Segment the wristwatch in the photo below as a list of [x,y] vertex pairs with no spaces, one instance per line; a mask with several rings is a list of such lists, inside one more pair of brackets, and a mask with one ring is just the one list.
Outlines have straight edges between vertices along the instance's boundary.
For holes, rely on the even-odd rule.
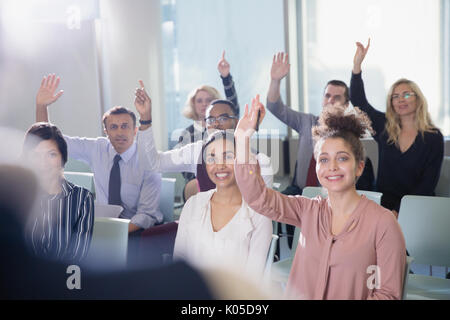
[[139,120],[139,123],[142,125],[150,125],[152,122],[152,120]]

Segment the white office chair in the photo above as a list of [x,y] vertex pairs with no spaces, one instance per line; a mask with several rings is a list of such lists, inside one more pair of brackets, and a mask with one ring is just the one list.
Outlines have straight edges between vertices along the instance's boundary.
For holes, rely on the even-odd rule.
[[408,277],[410,270],[411,265],[414,259],[413,257],[407,256],[406,259],[405,272],[403,281],[402,296],[402,300],[406,300],[407,292],[406,287],[407,289],[408,278],[410,277]]
[[[327,192],[325,188],[319,187],[312,187],[308,186],[303,189],[302,195],[306,197],[312,198],[317,196],[320,195],[323,197],[327,197]],[[357,190],[358,194],[363,195],[365,195],[368,199],[372,200],[378,204],[380,204],[382,195],[382,193],[378,192],[362,190]]]
[[[448,229],[450,225],[450,198],[440,197],[416,196],[407,195],[402,198],[400,207],[399,218],[399,223],[401,227],[405,238],[407,250],[414,259],[414,263],[437,266],[450,266],[450,233]],[[409,274],[406,289],[406,299],[450,299],[450,280],[425,275],[413,274]]]
[[299,239],[300,234],[300,230],[297,226],[295,228],[292,245],[291,253],[290,257],[273,263],[271,270],[271,278],[272,280],[281,284],[283,288],[286,284],[288,280],[291,268],[295,254]]
[[120,215],[124,208],[118,205],[102,204],[101,204],[96,201],[94,201],[94,214],[96,218],[104,217],[107,218],[119,218]]
[[162,178],[161,187],[160,198],[160,202],[159,209],[163,214],[164,218],[163,222],[173,222],[174,206],[175,188],[176,178]]
[[278,235],[272,234],[272,237],[267,257],[263,275],[263,282],[268,283],[270,279],[271,269],[273,264],[273,260],[275,255],[276,245],[279,238]]
[[65,179],[70,182],[74,184],[82,187],[88,190],[94,194],[95,194],[95,190],[94,183],[93,173],[85,172],[81,172],[65,171],[64,174]]
[[443,197],[450,197],[450,156],[446,156],[448,157],[444,157],[442,165],[439,179],[435,191],[436,196]]
[[118,270],[126,268],[127,264],[128,234],[128,227],[130,220],[126,219],[122,219],[102,217],[95,217],[93,235],[89,251],[85,262],[87,266],[93,269],[108,270]]

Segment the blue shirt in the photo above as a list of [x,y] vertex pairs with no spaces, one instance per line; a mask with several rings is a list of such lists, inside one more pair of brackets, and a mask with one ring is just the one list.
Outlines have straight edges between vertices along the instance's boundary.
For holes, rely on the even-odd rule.
[[[161,175],[157,173],[145,170],[139,163],[136,142],[134,142],[128,150],[121,154],[122,159],[119,163],[121,175],[121,197],[123,210],[119,218],[130,219],[131,223],[145,229],[163,221],[163,215],[159,209],[159,201],[161,185]],[[96,193],[96,199],[99,203],[108,204],[109,182],[109,178],[114,158],[117,153],[108,139],[104,137],[92,138],[85,138],[64,136],[68,146],[68,153],[69,157],[82,161],[88,164],[94,174],[94,181]]]

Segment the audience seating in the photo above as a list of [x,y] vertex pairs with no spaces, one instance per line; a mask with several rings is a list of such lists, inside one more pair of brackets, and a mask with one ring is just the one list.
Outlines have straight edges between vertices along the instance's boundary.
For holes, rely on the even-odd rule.
[[100,217],[113,218],[119,218],[120,215],[123,210],[123,209],[120,205],[101,204],[96,201],[94,201],[94,214],[96,218]]
[[272,237],[268,253],[264,270],[263,279],[264,283],[269,283],[270,281],[271,275],[271,271],[275,254],[276,246],[277,242],[279,238],[278,235],[272,234]]
[[402,300],[406,300],[407,292],[406,287],[407,289],[408,278],[410,277],[408,277],[410,270],[411,265],[414,259],[413,257],[407,256],[406,259],[405,272],[403,281],[402,296]]
[[[325,189],[321,187],[305,187],[302,194],[303,196],[311,198],[321,195],[323,197],[327,197],[326,189]],[[381,200],[382,193],[378,192],[362,190],[357,190],[358,194],[363,195],[365,195],[368,199],[372,200],[378,204],[380,204]]]
[[159,209],[163,214],[164,218],[163,223],[173,222],[174,206],[175,191],[175,187],[176,179],[174,178],[162,178],[161,187],[160,198],[160,202]]
[[439,179],[435,191],[435,195],[441,197],[450,197],[450,156],[445,156],[447,157],[444,157],[442,165]]
[[114,270],[126,268],[127,264],[128,234],[129,219],[122,219],[102,217],[96,217],[94,223],[94,227],[92,239],[88,255],[86,258],[85,263],[89,268],[104,270]]
[[82,187],[88,190],[94,194],[95,194],[95,190],[94,183],[93,173],[85,172],[81,172],[65,171],[64,174],[65,179],[70,182],[74,184]]
[[273,263],[271,270],[271,278],[273,281],[281,283],[283,287],[286,285],[290,272],[290,271],[297,247],[300,234],[300,228],[296,227],[294,232],[294,236],[292,244],[291,254],[290,257]]
[[178,226],[178,221],[175,221],[160,225],[154,226],[142,232],[138,252],[137,264],[141,267],[155,267],[160,266],[172,258]]
[[[402,229],[405,239],[408,252],[414,259],[414,263],[437,266],[450,266],[450,233],[448,229],[450,225],[450,198],[442,197],[414,196],[409,195],[402,197],[399,215],[399,223]],[[425,275],[413,274],[409,274],[406,289],[406,299],[450,299],[450,280]]]

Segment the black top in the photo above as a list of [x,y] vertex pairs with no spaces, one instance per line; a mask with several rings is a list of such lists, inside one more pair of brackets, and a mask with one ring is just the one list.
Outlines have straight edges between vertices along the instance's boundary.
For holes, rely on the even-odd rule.
[[444,153],[444,143],[442,134],[437,128],[435,132],[418,133],[414,142],[409,149],[402,153],[400,149],[394,144],[388,143],[388,135],[385,130],[386,118],[385,113],[379,111],[373,108],[367,100],[365,93],[363,80],[361,74],[352,74],[350,89],[350,97],[352,104],[368,114],[375,132],[373,137],[378,144],[379,164],[376,185],[376,190],[383,193],[381,204],[388,209],[399,211],[401,198],[405,195],[416,195],[435,196],[434,191],[438,181]]

